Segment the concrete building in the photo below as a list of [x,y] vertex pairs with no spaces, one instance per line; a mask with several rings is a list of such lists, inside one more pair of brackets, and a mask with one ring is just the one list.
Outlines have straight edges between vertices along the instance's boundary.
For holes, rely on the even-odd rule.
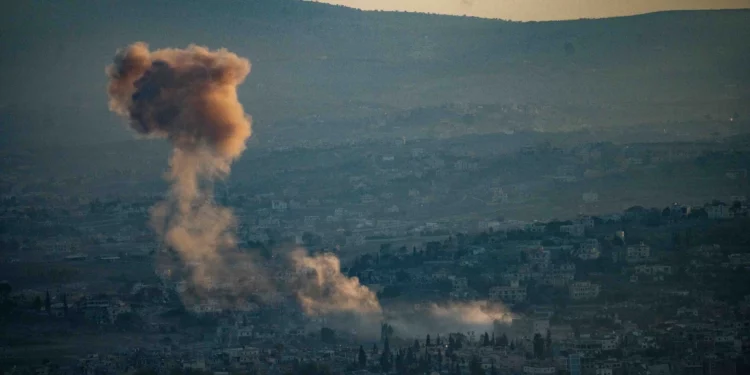
[[494,287],[489,290],[489,297],[491,301],[496,302],[516,303],[517,302],[525,301],[527,297],[527,291],[525,286],[519,286],[517,282],[511,282],[511,286],[504,286]]
[[570,296],[573,300],[581,300],[592,299],[598,297],[600,290],[600,285],[591,283],[587,281],[583,282],[575,282],[571,284],[569,288]]
[[636,263],[648,260],[651,254],[650,251],[650,247],[642,242],[640,244],[627,247],[626,252],[626,261],[629,263]]

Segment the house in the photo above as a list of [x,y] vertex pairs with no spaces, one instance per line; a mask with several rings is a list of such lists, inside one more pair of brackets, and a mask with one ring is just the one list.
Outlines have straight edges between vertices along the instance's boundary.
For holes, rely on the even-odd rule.
[[575,282],[571,284],[569,288],[570,296],[573,300],[581,300],[592,299],[598,297],[600,290],[600,285],[596,284],[586,281],[580,282]]
[[495,203],[507,203],[509,199],[508,193],[507,193],[501,188],[492,188],[492,202]]
[[527,297],[527,292],[526,287],[519,286],[517,280],[516,282],[512,282],[510,286],[501,286],[490,288],[489,293],[489,297],[490,301],[496,302],[500,302],[513,303],[518,302],[525,301]]
[[528,259],[531,265],[537,266],[541,269],[546,269],[549,267],[551,260],[551,256],[550,251],[542,248],[534,248],[536,249],[531,249],[527,251]]
[[512,318],[511,326],[511,330],[514,336],[530,340],[537,334],[545,338],[548,330],[550,330],[550,318],[549,314],[539,313],[534,313],[530,315]]
[[728,256],[731,265],[736,266],[743,266],[750,265],[750,253],[733,253]]
[[568,225],[564,225],[560,226],[560,232],[562,233],[566,233],[574,237],[580,237],[584,236],[585,232],[585,228],[586,229],[584,225],[576,224],[572,224]]
[[644,264],[635,266],[635,274],[652,275],[672,275],[672,267],[667,265],[655,265]]
[[398,206],[397,205],[393,205],[385,209],[385,212],[388,213],[398,213],[400,210]]
[[452,280],[452,286],[454,291],[460,290],[464,290],[468,288],[468,282],[467,278],[463,277],[453,277]]
[[642,242],[640,244],[627,247],[626,254],[626,261],[629,263],[636,263],[644,261],[649,259],[651,254],[650,253],[650,247]]
[[705,209],[709,219],[713,219],[717,220],[724,219],[728,219],[733,216],[731,211],[729,207],[725,203],[721,202],[716,203],[711,205],[708,205]]
[[688,216],[691,212],[691,207],[686,205],[682,205],[677,203],[673,203],[673,204],[669,206],[670,216],[679,218]]
[[502,226],[501,222],[494,220],[496,221],[480,221],[478,224],[478,229],[481,231],[488,231],[490,230],[495,231],[499,231],[502,227]]
[[272,210],[282,212],[287,210],[288,208],[288,204],[284,201],[283,201],[276,200],[272,201]]
[[550,375],[558,373],[555,366],[553,362],[540,361],[528,361],[523,367],[523,374],[530,375]]
[[576,254],[579,259],[586,260],[591,260],[598,259],[600,256],[599,243],[597,239],[586,239],[581,245]]

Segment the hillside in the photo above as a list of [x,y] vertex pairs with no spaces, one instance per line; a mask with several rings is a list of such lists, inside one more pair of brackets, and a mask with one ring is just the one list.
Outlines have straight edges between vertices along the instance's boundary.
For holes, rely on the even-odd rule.
[[118,48],[142,39],[156,48],[200,44],[214,48],[225,47],[253,61],[253,72],[239,94],[255,120],[257,142],[296,143],[302,140],[336,140],[346,136],[441,137],[516,129],[554,131],[594,127],[619,127],[688,121],[723,122],[750,100],[750,11],[701,11],[660,13],[612,19],[524,23],[447,16],[361,11],[315,3],[272,0],[221,2],[186,1],[175,3],[138,1],[98,2],[17,1],[0,17],[2,41],[7,57],[0,61],[0,78],[10,90],[0,92],[2,138],[17,145],[127,139],[128,133],[106,109],[104,68]]

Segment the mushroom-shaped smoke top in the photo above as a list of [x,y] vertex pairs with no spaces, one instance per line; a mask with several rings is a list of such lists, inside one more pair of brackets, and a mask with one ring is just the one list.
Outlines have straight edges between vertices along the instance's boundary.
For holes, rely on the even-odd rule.
[[107,67],[109,104],[111,110],[129,119],[130,127],[142,135],[167,138],[172,142],[174,149],[171,157],[168,178],[171,184],[169,196],[151,209],[151,224],[167,248],[175,249],[185,262],[192,265],[192,278],[196,287],[201,290],[211,291],[217,282],[225,284],[238,278],[228,272],[226,252],[237,248],[234,230],[236,222],[230,209],[216,205],[213,199],[212,185],[215,179],[227,176],[232,162],[240,156],[251,133],[251,122],[237,98],[237,88],[250,72],[250,62],[224,49],[211,51],[206,48],[192,45],[185,49],[162,49],[151,52],[146,44],[139,42],[119,51],[112,64]]
[[192,45],[185,49],[162,49],[151,52],[145,43],[137,42],[118,52],[112,65],[108,66],[106,72],[110,80],[108,87],[110,109],[121,115],[129,117],[131,128],[142,134],[169,138],[177,148],[190,152],[197,148],[207,148],[229,163],[244,151],[246,140],[251,136],[251,123],[238,100],[236,90],[250,72],[251,62],[224,49],[211,51],[203,47]]

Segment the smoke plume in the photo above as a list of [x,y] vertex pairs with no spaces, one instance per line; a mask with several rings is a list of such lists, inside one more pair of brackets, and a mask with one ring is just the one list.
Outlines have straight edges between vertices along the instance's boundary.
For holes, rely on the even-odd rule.
[[150,51],[145,43],[138,42],[118,52],[112,65],[107,66],[109,106],[112,111],[128,118],[130,127],[141,135],[168,139],[174,145],[166,178],[171,184],[168,198],[151,209],[151,225],[161,237],[165,245],[177,251],[184,262],[191,265],[192,278],[196,285],[207,287],[222,276],[223,262],[222,252],[236,248],[234,232],[235,219],[230,209],[216,205],[213,199],[212,185],[215,180],[228,176],[231,163],[240,156],[251,133],[251,121],[238,100],[236,90],[250,72],[250,62],[224,49],[213,51],[192,44],[186,49],[163,49]]
[[311,256],[304,250],[297,250],[291,254],[291,259],[295,267],[301,274],[300,282],[296,287],[296,294],[305,312],[309,315],[323,315],[341,313],[353,313],[365,316],[380,317],[382,309],[375,293],[365,286],[360,284],[358,278],[344,276],[340,270],[340,261],[335,255],[328,253]]
[[409,337],[420,337],[426,334],[435,333],[443,334],[474,331],[479,332],[492,331],[495,322],[510,324],[513,318],[512,314],[504,305],[497,303],[490,303],[486,301],[468,301],[462,302],[431,303],[415,306],[411,309],[399,308],[387,314],[386,320],[394,329],[397,335]]
[[[216,204],[213,198],[212,183],[228,176],[232,162],[240,156],[251,133],[251,121],[238,100],[236,90],[250,72],[250,62],[224,49],[214,51],[192,45],[185,49],[163,49],[150,51],[145,43],[136,43],[117,53],[113,64],[107,67],[109,106],[112,111],[128,118],[130,127],[141,135],[168,139],[173,147],[167,179],[170,183],[170,189],[166,199],[151,208],[151,225],[168,248],[176,251],[192,279],[191,296],[215,298],[223,295],[224,302],[235,304],[263,289],[274,289],[251,257],[237,250],[234,215],[230,209]],[[296,250],[290,254],[289,260],[298,277],[282,286],[295,295],[307,315],[352,315],[364,322],[388,320],[404,332],[434,332],[438,329],[460,330],[491,325],[496,320],[507,321],[510,317],[504,307],[479,302],[443,305],[431,304],[427,309],[384,311],[376,295],[356,278],[349,278],[341,273],[339,259],[333,254],[309,255],[305,250]]]

